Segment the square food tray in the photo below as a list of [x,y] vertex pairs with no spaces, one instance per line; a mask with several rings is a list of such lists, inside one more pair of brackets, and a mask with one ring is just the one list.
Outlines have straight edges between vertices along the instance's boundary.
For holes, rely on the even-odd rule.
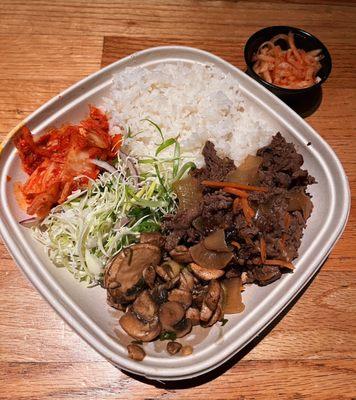
[[[243,299],[246,306],[244,313],[228,316],[229,322],[224,326],[217,324],[210,329],[195,327],[189,336],[180,341],[194,346],[194,353],[186,357],[170,357],[165,350],[165,342],[156,342],[145,345],[146,357],[141,363],[128,359],[126,345],[131,341],[121,330],[118,321],[120,313],[106,305],[106,291],[99,287],[89,289],[78,283],[66,270],[57,268],[52,264],[39,244],[32,238],[29,230],[21,226],[18,221],[27,217],[17,205],[14,195],[14,182],[25,179],[16,150],[10,138],[3,144],[0,155],[0,232],[11,254],[22,271],[46,300],[71,327],[100,354],[119,368],[153,379],[176,380],[191,378],[208,372],[226,361],[239,351],[263,330],[292,300],[316,273],[342,233],[348,217],[350,205],[350,192],[347,178],[337,157],[328,144],[300,117],[276,97],[237,68],[210,53],[189,47],[169,46],[148,49],[134,54],[112,64],[74,85],[48,102],[23,121],[10,134],[26,124],[36,136],[49,127],[67,122],[77,122],[88,113],[88,104],[102,105],[104,96],[108,94],[112,76],[129,66],[139,66],[150,67],[161,63],[181,61],[188,63],[210,63],[226,73],[230,73],[238,82],[243,93],[257,108],[263,110],[286,138],[293,142],[305,161],[304,167],[315,177],[318,183],[309,187],[313,198],[314,210],[306,228],[294,274],[286,274],[278,281],[265,287],[249,286],[243,294]],[[11,175],[11,181],[6,180]]]

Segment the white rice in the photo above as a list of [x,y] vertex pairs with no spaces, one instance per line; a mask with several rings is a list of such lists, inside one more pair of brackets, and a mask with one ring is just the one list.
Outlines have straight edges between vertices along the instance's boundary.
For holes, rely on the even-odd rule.
[[155,128],[143,119],[147,118],[158,124],[166,138],[179,136],[179,140],[185,161],[192,160],[200,167],[203,163],[201,150],[207,140],[212,141],[215,145],[219,155],[231,157],[238,164],[249,154],[255,154],[257,149],[267,144],[276,131],[263,113],[250,104],[242,94],[236,81],[231,75],[223,73],[212,65],[192,64],[178,62],[161,64],[149,69],[140,67],[129,68],[114,76],[110,97],[106,99],[105,110],[109,113],[112,131],[124,131],[126,135],[130,130],[134,137],[125,139],[125,145],[132,154],[138,157],[153,156],[161,138]]

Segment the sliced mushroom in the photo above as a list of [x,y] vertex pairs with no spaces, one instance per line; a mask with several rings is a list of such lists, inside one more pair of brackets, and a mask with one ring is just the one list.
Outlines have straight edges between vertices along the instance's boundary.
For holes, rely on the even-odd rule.
[[161,252],[158,247],[148,244],[136,244],[121,251],[113,261],[107,268],[104,275],[104,287],[107,288],[111,295],[117,303],[128,302],[134,300],[139,292],[144,287],[138,283],[143,282],[142,275],[145,268],[151,265],[155,266],[160,262],[161,256]]
[[175,278],[179,275],[181,267],[178,263],[174,261],[169,259],[160,265],[156,266],[156,272],[160,277],[166,281],[169,281]]
[[166,302],[168,298],[168,292],[167,288],[165,284],[163,284],[156,287],[152,290],[151,295],[154,300],[157,304],[162,304]]
[[128,354],[130,358],[136,361],[142,361],[146,355],[145,351],[139,345],[135,344],[131,344],[127,346]]
[[195,263],[205,268],[220,269],[224,269],[231,260],[233,256],[233,252],[220,252],[208,250],[204,245],[202,241],[189,249],[191,255]]
[[162,304],[159,311],[159,319],[162,325],[163,330],[168,331],[174,331],[173,327],[183,319],[185,314],[185,310],[181,304],[177,302],[173,302],[169,301],[169,302]]
[[153,289],[155,285],[154,284],[156,276],[156,272],[154,267],[151,265],[147,267],[146,267],[143,272],[143,277],[146,283],[149,287],[149,288]]
[[142,292],[141,292],[139,296],[137,297],[132,306],[132,310],[142,319],[146,320],[147,321],[151,321],[152,319],[158,315],[158,306],[156,302],[155,302],[147,290],[146,290]]
[[139,320],[138,318],[130,308],[126,313],[122,315],[119,321],[120,324],[127,334],[134,338],[134,339],[139,340],[146,342],[150,341],[156,338],[160,334],[161,330],[161,324],[156,316],[151,322],[143,321]]
[[167,343],[167,347],[166,348],[168,353],[172,355],[174,355],[178,353],[181,350],[182,346],[180,343],[173,341],[171,341]]
[[191,256],[187,247],[183,245],[178,245],[180,246],[176,246],[169,254],[173,260],[179,263],[183,263],[183,264],[192,262],[193,261]]
[[198,325],[199,325],[200,321],[200,310],[194,307],[189,307],[186,312],[185,316],[191,320],[193,326]]
[[160,248],[162,246],[163,238],[160,232],[145,232],[140,234],[140,243],[143,244],[151,244],[156,246]]
[[193,275],[191,274],[187,268],[183,268],[180,274],[180,283],[179,288],[185,290],[190,291],[193,289],[194,285],[195,284]]
[[192,296],[191,292],[186,290],[180,289],[173,289],[168,295],[168,300],[172,302],[177,302],[181,304],[182,304],[185,309],[189,308],[192,302]]
[[225,234],[224,229],[219,229],[211,234],[205,238],[203,242],[206,249],[218,252],[224,252],[229,253],[230,251],[228,247],[227,246],[225,239]]
[[197,285],[193,288],[192,292],[193,302],[192,301],[193,306],[199,309],[202,307],[202,304],[208,289],[208,286]]
[[181,355],[183,356],[187,356],[192,354],[193,352],[193,347],[189,345],[185,345],[187,346],[183,346],[180,352]]
[[193,263],[192,262],[189,266],[193,273],[199,278],[205,281],[207,281],[220,278],[224,275],[224,270],[218,269],[206,268],[202,267],[197,264]]
[[206,294],[203,301],[200,316],[201,321],[206,322],[208,322],[213,315],[219,302],[221,295],[221,291],[222,291],[220,283],[216,280],[212,280],[209,284],[207,293]]
[[121,311],[125,311],[127,306],[125,303],[121,303],[117,302],[116,301],[111,295],[108,290],[107,295],[107,303],[112,307],[117,309]]
[[186,318],[185,318],[181,320],[181,321],[174,325],[173,330],[173,331],[176,335],[177,338],[179,338],[183,337],[189,333],[191,333],[190,332],[192,328],[192,323],[190,319]]
[[208,327],[212,326],[217,322],[222,319],[224,314],[223,309],[223,293],[221,292],[218,304],[209,321],[201,324],[204,327]]

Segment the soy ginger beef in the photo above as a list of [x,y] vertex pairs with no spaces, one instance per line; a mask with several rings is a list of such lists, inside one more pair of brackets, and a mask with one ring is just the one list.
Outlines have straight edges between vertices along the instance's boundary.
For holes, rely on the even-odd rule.
[[[248,219],[242,207],[237,208],[233,205],[236,195],[225,192],[223,187],[209,187],[202,181],[231,182],[236,168],[232,160],[227,157],[223,159],[218,156],[212,142],[206,142],[203,151],[205,166],[190,173],[192,183],[202,196],[198,206],[194,203],[194,211],[182,210],[180,205],[176,214],[167,216],[164,223],[165,249],[170,252],[180,245],[190,247],[201,242],[211,233],[220,229],[224,230],[227,244],[233,251],[234,257],[225,269],[228,276],[242,276],[244,282],[255,282],[261,285],[269,284],[280,277],[283,272],[293,267],[291,261],[298,256],[298,251],[306,224],[313,207],[310,196],[306,191],[308,185],[315,183],[315,179],[302,169],[303,157],[297,153],[293,144],[286,141],[279,132],[272,139],[270,144],[258,150],[257,155],[256,170],[248,173],[254,180],[246,184],[256,185],[267,189],[263,191],[248,191],[247,202],[253,217]],[[265,250],[260,249],[263,244]]]

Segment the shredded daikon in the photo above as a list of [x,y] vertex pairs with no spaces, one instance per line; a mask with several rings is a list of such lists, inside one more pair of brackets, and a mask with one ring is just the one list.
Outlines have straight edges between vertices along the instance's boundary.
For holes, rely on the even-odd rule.
[[[302,49],[297,49],[295,45],[293,32],[289,32],[288,35],[282,34],[276,35],[269,41],[262,43],[257,52],[253,58],[254,63],[253,69],[256,73],[269,83],[282,87],[292,89],[299,89],[309,87],[319,82],[320,78],[317,75],[321,67],[320,61],[323,57],[321,53],[322,49],[317,49],[307,52]],[[279,45],[275,44],[279,41],[284,41],[290,47],[284,51]]]

